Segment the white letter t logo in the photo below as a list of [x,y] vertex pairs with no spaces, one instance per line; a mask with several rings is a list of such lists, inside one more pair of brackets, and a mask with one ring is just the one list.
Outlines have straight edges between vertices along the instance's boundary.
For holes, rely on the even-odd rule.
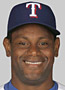
[[32,6],[31,11],[32,11],[30,15],[29,16],[33,18],[38,18],[38,16],[36,14],[36,7],[37,5],[39,9],[41,9],[41,5],[37,3],[27,3],[26,6],[26,8],[29,8],[30,4]]

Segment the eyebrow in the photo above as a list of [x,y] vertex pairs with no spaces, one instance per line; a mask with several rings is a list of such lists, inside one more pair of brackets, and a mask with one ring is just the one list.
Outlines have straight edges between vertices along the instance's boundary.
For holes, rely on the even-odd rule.
[[23,36],[17,36],[13,39],[24,38],[22,39],[27,39],[28,41],[28,38]]
[[38,39],[48,39],[48,37],[41,37]]
[[[23,38],[24,39],[29,40],[27,37],[23,36],[18,36],[14,38],[14,40],[19,38]],[[41,39],[49,39],[49,37],[39,37],[38,39],[40,40]]]

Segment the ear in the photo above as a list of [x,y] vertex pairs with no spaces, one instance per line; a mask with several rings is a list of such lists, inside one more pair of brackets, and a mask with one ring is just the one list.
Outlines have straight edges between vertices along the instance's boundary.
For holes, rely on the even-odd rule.
[[8,57],[11,56],[11,47],[9,39],[5,38],[4,37],[3,43],[6,53],[6,54]]
[[55,57],[59,56],[58,55],[60,44],[60,39],[57,37],[55,41],[55,45],[54,49]]

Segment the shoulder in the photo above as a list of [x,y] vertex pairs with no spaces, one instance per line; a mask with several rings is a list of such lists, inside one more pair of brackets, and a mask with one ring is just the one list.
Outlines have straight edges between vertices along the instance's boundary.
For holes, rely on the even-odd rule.
[[65,86],[59,83],[58,84],[58,90],[65,90]]
[[4,90],[4,85],[2,85],[1,87],[0,85],[0,90]]

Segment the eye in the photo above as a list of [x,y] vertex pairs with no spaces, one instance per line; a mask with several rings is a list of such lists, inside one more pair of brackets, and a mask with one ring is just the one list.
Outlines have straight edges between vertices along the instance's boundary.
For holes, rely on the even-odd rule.
[[23,48],[27,48],[31,45],[30,44],[29,42],[18,42],[18,46],[22,47]]
[[17,44],[23,45],[23,46],[28,44],[25,42],[20,42]]
[[45,42],[41,42],[41,43],[38,44],[40,45],[45,45],[49,44]]
[[40,42],[39,44],[38,42],[38,47],[43,48],[48,47],[48,43],[46,42]]

